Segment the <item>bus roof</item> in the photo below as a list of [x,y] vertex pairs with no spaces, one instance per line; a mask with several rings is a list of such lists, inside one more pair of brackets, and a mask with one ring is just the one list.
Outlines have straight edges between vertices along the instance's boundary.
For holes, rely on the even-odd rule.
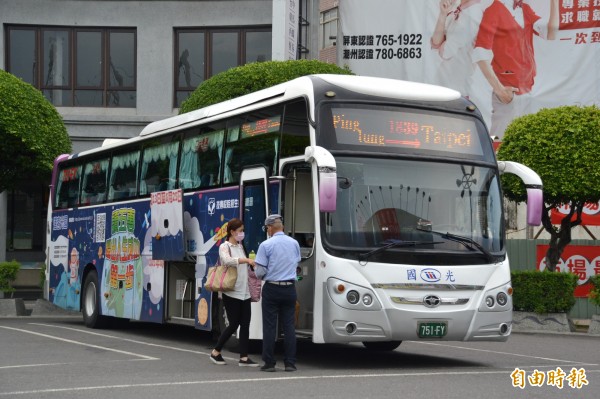
[[312,82],[305,82],[309,79],[320,78],[326,82],[361,94],[407,100],[424,101],[448,101],[460,98],[460,93],[447,88],[421,83],[382,78],[350,75],[318,74],[297,78],[287,82],[233,99],[180,115],[151,123],[142,130],[139,136],[146,136],[213,116],[252,104],[288,94],[290,98],[308,94],[313,88]]
[[[364,95],[368,95],[399,100],[426,101],[451,101],[461,98],[460,93],[448,88],[422,83],[366,76],[323,74],[316,74],[301,77],[261,90],[242,96],[183,114],[150,123],[141,132],[138,137],[122,140],[113,140],[103,143],[102,147],[84,151],[80,155],[96,152],[107,147],[114,147],[150,136],[168,131],[179,127],[196,125],[205,119],[248,106],[276,99],[278,101],[296,98],[304,96],[311,99],[315,96],[314,90],[315,86],[326,87],[326,90],[336,89],[328,85],[335,86]],[[318,84],[317,80],[325,84]]]

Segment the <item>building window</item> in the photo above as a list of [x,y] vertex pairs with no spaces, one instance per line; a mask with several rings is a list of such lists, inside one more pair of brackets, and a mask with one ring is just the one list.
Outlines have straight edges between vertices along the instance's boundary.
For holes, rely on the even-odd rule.
[[210,77],[233,67],[252,62],[258,62],[271,60],[271,27],[256,28],[225,29],[175,29],[175,36],[176,45],[175,54],[175,93],[174,106],[179,107],[183,101],[187,99],[197,86]]
[[334,8],[320,13],[320,23],[321,27],[320,32],[321,39],[320,44],[322,49],[336,45],[338,22],[338,8]]
[[22,184],[17,189],[7,191],[7,251],[11,252],[21,250],[41,250],[44,246],[46,205],[48,202],[48,193],[47,184],[43,184],[29,181]]
[[7,71],[17,76],[41,90],[45,97],[55,106],[108,107],[136,107],[136,29],[42,27],[10,26],[6,29],[7,45]]

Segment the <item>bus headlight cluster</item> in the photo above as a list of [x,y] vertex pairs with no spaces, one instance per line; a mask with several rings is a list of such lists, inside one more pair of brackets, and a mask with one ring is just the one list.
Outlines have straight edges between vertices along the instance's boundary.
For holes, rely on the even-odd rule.
[[327,289],[330,296],[334,303],[341,307],[356,310],[380,310],[382,307],[375,294],[371,289],[334,278],[329,278],[327,284]]
[[484,294],[484,300],[479,310],[482,311],[504,311],[512,309],[512,303],[511,299],[512,292],[512,288],[509,283],[498,287],[497,287],[488,291]]
[[496,296],[496,300],[499,306],[504,306],[506,305],[508,301],[508,297],[506,293],[504,292],[499,292]]
[[349,303],[355,305],[353,304],[357,304],[359,302],[360,296],[358,292],[354,290],[352,290],[347,293],[346,297]]

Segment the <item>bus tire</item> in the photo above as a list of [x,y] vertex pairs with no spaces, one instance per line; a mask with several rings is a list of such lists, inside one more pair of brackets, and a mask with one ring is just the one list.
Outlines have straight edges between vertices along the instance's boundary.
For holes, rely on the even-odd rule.
[[399,347],[402,342],[403,341],[365,341],[367,342],[362,342],[362,343],[367,349],[377,351],[392,351]]
[[86,276],[83,289],[82,304],[82,312],[85,326],[92,328],[102,328],[106,326],[107,322],[107,317],[100,315],[100,305],[99,288],[97,272],[94,270],[89,272]]

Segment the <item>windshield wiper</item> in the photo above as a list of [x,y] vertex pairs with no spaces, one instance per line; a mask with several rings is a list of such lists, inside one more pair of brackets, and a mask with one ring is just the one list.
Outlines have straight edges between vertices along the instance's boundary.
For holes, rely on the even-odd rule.
[[427,245],[440,244],[444,242],[424,241],[407,241],[394,239],[390,239],[383,242],[383,243],[387,243],[381,247],[375,249],[371,251],[364,253],[358,255],[358,260],[361,262],[365,261],[371,256],[375,254],[386,250],[395,247],[407,247],[421,245]]
[[427,232],[437,235],[450,241],[458,242],[464,246],[471,251],[479,250],[483,254],[485,255],[487,259],[490,263],[494,263],[495,257],[485,248],[480,244],[474,240],[468,237],[464,236],[457,235],[447,232],[446,233],[430,230]]

